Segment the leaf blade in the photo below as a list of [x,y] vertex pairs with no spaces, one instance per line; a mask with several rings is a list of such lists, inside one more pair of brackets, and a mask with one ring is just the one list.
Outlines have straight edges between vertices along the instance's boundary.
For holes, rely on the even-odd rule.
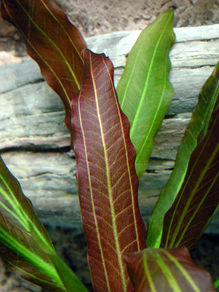
[[132,288],[122,256],[125,251],[142,249],[145,245],[145,227],[140,215],[137,200],[138,179],[134,170],[135,151],[129,139],[129,127],[128,120],[120,110],[113,84],[113,66],[110,60],[103,55],[97,55],[87,50],[84,54],[86,72],[80,93],[72,102],[74,112],[73,121],[75,140],[75,147],[79,193],[84,231],[87,239],[88,249],[88,256],[94,288],[100,291],[128,291]]
[[161,245],[167,247],[178,247],[183,245],[190,249],[202,234],[206,228],[216,209],[219,204],[219,200],[218,196],[219,192],[219,145],[218,141],[219,133],[219,108],[212,114],[212,123],[210,123],[208,131],[206,135],[195,149],[192,154],[190,159],[186,176],[181,188],[172,207],[169,209],[164,218],[164,228],[162,238]]
[[209,111],[212,112],[212,104],[216,104],[219,102],[214,102],[218,99],[219,73],[219,62],[215,68],[212,74],[205,83],[202,88],[200,92],[198,102],[196,107],[192,114],[191,120],[190,121],[186,128],[184,136],[178,150],[177,154],[174,168],[168,181],[164,188],[162,190],[158,200],[153,211],[148,225],[147,240],[147,245],[151,247],[159,247],[161,242],[162,233],[164,221],[164,217],[166,213],[171,207],[183,183],[188,167],[190,157],[193,151],[199,142],[199,138],[203,136],[202,130],[205,129],[208,124],[208,119]]
[[147,292],[169,291],[180,292],[184,291],[193,292],[216,291],[213,287],[212,281],[208,272],[195,265],[190,256],[186,248],[172,249],[158,249],[148,248],[140,252],[129,254],[125,256],[126,261],[129,268],[130,275],[134,282],[136,292]]
[[[65,286],[59,276],[53,263],[53,257],[57,257],[52,243],[45,229],[34,212],[32,205],[29,199],[24,196],[19,183],[9,171],[0,156],[0,240],[0,255],[8,266],[22,277],[41,286],[56,292],[66,291]],[[74,280],[72,278],[72,284],[80,288],[74,291],[86,291],[86,290],[78,279]]]
[[128,57],[126,65],[122,76],[117,87],[118,99],[123,112],[128,116],[131,125],[130,132],[131,140],[137,151],[135,166],[139,179],[145,171],[153,148],[154,139],[172,99],[173,89],[169,81],[168,75],[170,70],[170,62],[168,54],[174,42],[175,38],[173,31],[173,11],[167,10],[162,13],[155,21],[142,31],[138,39],[132,49]]
[[[24,277],[27,272],[26,278],[29,278],[28,272],[23,269],[16,266],[16,262],[22,262],[23,257],[26,261],[26,265],[37,275],[33,268],[30,268],[32,264],[41,269],[40,276],[36,278],[38,285],[42,276],[42,282],[45,281],[49,285],[46,287],[52,287],[55,289],[60,288],[56,291],[63,291],[59,278],[55,272],[54,268],[47,256],[41,257],[38,250],[36,254],[29,248],[29,243],[35,245],[29,233],[29,220],[39,234],[43,241],[48,247],[49,249],[53,249],[52,244],[46,232],[36,216],[29,200],[23,196],[19,184],[7,169],[2,159],[0,158],[0,213],[1,218],[0,223],[0,231],[1,247],[0,252],[1,256],[9,266],[14,267]],[[48,282],[51,282],[51,275],[57,283],[57,288],[55,284],[50,286]],[[45,278],[44,272],[47,276]]]
[[61,7],[54,1],[48,0],[36,0],[32,1],[22,0],[2,0],[1,15],[4,20],[12,21],[22,34],[25,40],[28,53],[38,64],[40,67],[42,75],[46,81],[60,96],[64,104],[66,112],[66,117],[65,121],[67,126],[71,130],[70,120],[71,116],[71,100],[78,91],[79,91],[82,80],[84,67],[81,55],[81,51],[86,48],[86,44],[83,38],[77,29],[70,23]]

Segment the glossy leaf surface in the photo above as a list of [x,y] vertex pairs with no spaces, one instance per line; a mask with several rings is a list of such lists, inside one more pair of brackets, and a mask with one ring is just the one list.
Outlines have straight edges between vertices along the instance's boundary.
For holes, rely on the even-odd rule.
[[75,139],[74,144],[76,156],[78,184],[83,226],[87,241],[88,249],[88,257],[94,289],[99,292],[104,291],[132,291],[132,287],[122,255],[128,252],[142,250],[145,246],[145,227],[140,214],[137,200],[138,178],[135,172],[134,162],[135,158],[135,150],[129,138],[129,123],[127,118],[120,110],[113,82],[113,66],[111,61],[103,55],[98,55],[86,50],[84,56],[86,66],[84,79],[80,93],[72,102],[74,114],[72,119]]
[[208,272],[195,265],[190,256],[186,248],[172,249],[158,249],[148,248],[138,253],[134,253],[126,256],[125,257],[136,292],[187,292],[211,292],[215,291],[211,278]]
[[61,98],[64,104],[66,112],[66,116],[65,123],[71,131],[70,118],[71,120],[71,100],[79,90],[82,82],[84,67],[81,55],[81,51],[86,48],[86,44],[77,28],[72,25],[59,5],[53,0],[1,0],[1,15],[3,19],[10,21],[17,27],[22,34],[25,40],[28,54],[39,64],[41,71],[43,77],[46,81],[58,94]]
[[0,157],[0,255],[2,258],[11,269],[15,271],[22,277],[41,286],[54,291],[87,291],[78,279],[71,279],[72,284],[77,288],[74,290],[65,290],[63,283],[60,278],[53,263],[54,262],[53,258],[57,258],[56,254],[51,241],[46,232],[43,226],[38,219],[34,211],[30,200],[25,197],[18,182],[8,170],[5,165],[2,159]]
[[118,99],[122,110],[129,118],[131,127],[130,132],[131,140],[137,152],[135,166],[139,179],[145,171],[151,154],[153,149],[154,139],[172,99],[173,89],[169,81],[169,73],[171,65],[169,58],[169,52],[174,42],[175,38],[173,31],[173,21],[174,15],[172,10],[166,10],[151,24],[145,29],[141,33],[133,47],[128,57],[126,65],[122,76],[117,87]]
[[163,188],[158,201],[154,209],[148,225],[147,240],[147,245],[151,247],[160,247],[162,233],[164,217],[166,213],[171,207],[183,183],[188,167],[191,154],[199,142],[199,141],[208,127],[212,112],[218,104],[219,84],[219,62],[211,75],[204,85],[199,95],[198,103],[193,113],[190,121],[186,128],[184,136],[178,150],[174,168],[168,181],[164,188]]
[[190,249],[203,233],[214,213],[219,203],[219,106],[218,109],[213,113],[211,122],[207,133],[193,152],[191,156],[186,177],[173,205],[166,214],[164,220],[164,227],[161,246],[170,248],[174,247],[185,246]]

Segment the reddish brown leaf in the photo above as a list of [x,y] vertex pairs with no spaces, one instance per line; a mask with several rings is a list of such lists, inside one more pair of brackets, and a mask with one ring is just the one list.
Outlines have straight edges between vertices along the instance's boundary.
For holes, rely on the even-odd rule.
[[142,250],[145,246],[145,226],[140,215],[137,199],[138,179],[134,169],[135,151],[129,137],[129,123],[127,117],[120,111],[113,83],[113,66],[111,61],[103,55],[97,55],[85,50],[84,55],[86,71],[80,94],[72,101],[74,114],[72,122],[74,130],[75,140],[74,144],[77,162],[77,174],[83,226],[88,246],[88,258],[95,291],[132,291],[132,287],[122,255],[129,252]]
[[79,90],[82,82],[84,66],[81,55],[81,51],[86,48],[86,44],[78,29],[71,24],[61,7],[53,0],[1,0],[1,15],[3,19],[10,21],[17,27],[22,34],[26,42],[27,50],[28,54],[37,62],[40,67],[43,77],[46,81],[60,96],[65,106],[66,114],[65,123],[71,131],[70,118],[71,120],[71,108],[70,101]]
[[166,214],[164,218],[164,227],[161,244],[162,247],[170,248],[184,246],[191,248],[203,233],[214,213],[219,203],[219,145],[218,141],[219,133],[219,108],[213,113],[211,122],[206,135],[194,150],[191,156],[185,179],[179,192],[172,206]]
[[184,248],[172,249],[158,249],[148,248],[140,252],[127,255],[125,257],[133,283],[137,292],[208,292],[217,291],[213,288],[213,284],[210,276],[208,272],[198,267],[192,260],[187,249],[183,247]]

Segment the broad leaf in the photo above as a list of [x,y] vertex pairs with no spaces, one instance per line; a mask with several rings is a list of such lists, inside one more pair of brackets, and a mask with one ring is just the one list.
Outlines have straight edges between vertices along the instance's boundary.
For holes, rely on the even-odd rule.
[[[67,286],[60,278],[53,263],[56,261],[57,257],[51,241],[46,232],[43,226],[40,222],[34,211],[30,200],[25,197],[18,182],[8,170],[0,156],[0,255],[2,258],[11,269],[15,271],[22,277],[41,286],[52,290],[53,291],[87,291],[76,276],[70,280],[76,288],[75,290],[67,290],[63,287]],[[61,267],[65,267],[64,262]]]
[[211,113],[218,103],[219,85],[219,62],[214,71],[204,85],[199,95],[198,103],[193,113],[190,121],[186,128],[185,133],[178,151],[174,168],[172,173],[166,185],[161,192],[159,199],[154,209],[148,225],[147,240],[147,245],[151,247],[159,247],[160,245],[163,227],[164,216],[171,207],[183,183],[187,171],[190,158],[193,151],[206,131],[205,129],[208,128],[211,117]]
[[173,31],[173,21],[174,15],[172,10],[166,10],[151,24],[145,29],[141,33],[131,51],[128,57],[124,71],[117,87],[118,99],[122,110],[128,117],[130,121],[130,138],[137,152],[135,166],[139,179],[145,171],[153,148],[155,135],[159,129],[168,108],[172,99],[173,89],[169,81],[170,62],[168,54],[174,42],[175,38]]
[[81,85],[84,67],[81,55],[81,51],[86,48],[86,44],[77,28],[72,25],[59,5],[53,0],[1,0],[1,15],[3,19],[10,21],[17,27],[22,34],[26,42],[27,50],[28,54],[39,64],[43,77],[46,81],[60,96],[65,106],[66,114],[65,123],[71,131],[70,118],[71,120],[71,100],[79,90]]
[[83,226],[87,241],[88,249],[88,257],[94,289],[99,292],[104,291],[132,291],[132,287],[122,255],[128,252],[142,250],[145,246],[145,226],[140,214],[137,200],[138,178],[135,172],[134,162],[135,158],[135,150],[129,138],[129,123],[127,118],[120,110],[113,82],[113,66],[111,61],[103,55],[98,55],[86,50],[84,56],[86,66],[84,79],[80,93],[72,102],[74,114],[72,119],[75,138],[74,144],[76,156],[78,184]]
[[129,270],[136,292],[207,292],[211,292],[215,291],[211,278],[208,272],[195,265],[190,256],[186,248],[172,249],[158,249],[148,248],[138,253],[135,253],[124,256],[128,265]]
[[161,246],[170,248],[184,246],[191,248],[203,233],[214,213],[219,203],[219,106],[218,109],[213,113],[212,118],[208,131],[206,135],[192,153],[185,179],[173,205],[164,217],[164,227]]

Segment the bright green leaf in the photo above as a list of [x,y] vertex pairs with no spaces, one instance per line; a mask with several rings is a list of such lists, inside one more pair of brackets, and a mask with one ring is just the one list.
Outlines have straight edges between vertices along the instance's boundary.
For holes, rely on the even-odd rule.
[[[46,231],[33,210],[33,207],[29,199],[25,197],[18,182],[15,178],[9,171],[0,156],[0,255],[2,258],[11,269],[15,271],[22,277],[41,286],[54,291],[70,291],[65,289],[65,285],[60,278],[53,263],[55,263],[53,259],[57,257],[51,241]],[[75,275],[71,280],[73,285],[79,288],[71,291],[86,291],[86,290]],[[67,268],[65,268],[64,273],[66,272]],[[65,266],[64,262],[61,266]]]
[[128,116],[131,125],[130,132],[130,138],[137,152],[135,167],[139,179],[145,171],[153,148],[155,135],[159,129],[168,108],[172,99],[173,89],[169,81],[170,62],[169,57],[169,52],[175,40],[175,36],[173,32],[173,24],[174,14],[172,10],[166,10],[151,24],[145,29],[141,33],[131,51],[128,57],[124,72],[118,84],[117,89],[118,98],[122,111]]

